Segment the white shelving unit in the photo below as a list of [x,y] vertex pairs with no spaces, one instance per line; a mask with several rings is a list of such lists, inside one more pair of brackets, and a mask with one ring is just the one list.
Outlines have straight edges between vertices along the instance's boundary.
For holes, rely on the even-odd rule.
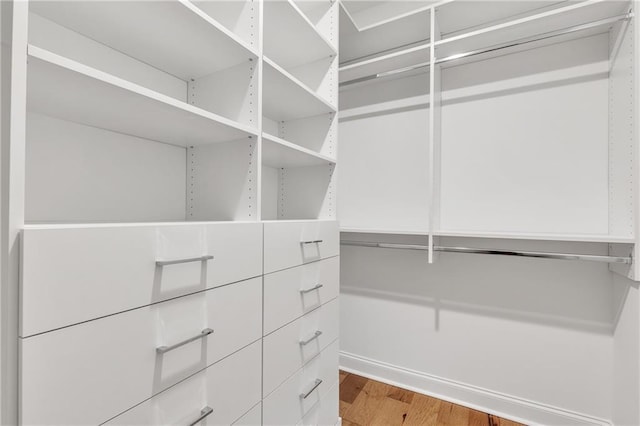
[[[326,29],[313,23],[294,0],[265,2],[264,18],[265,22],[264,35],[264,54],[286,69],[291,69],[318,61],[337,54],[337,16],[324,5],[325,12],[328,23]],[[320,4],[322,2],[312,1],[307,7]],[[291,37],[291,34],[296,34],[296,37]],[[302,5],[307,2],[298,2]]]
[[331,104],[309,88],[298,79],[269,59],[265,55],[264,62],[264,79],[265,83],[264,98],[264,115],[275,121],[287,121],[336,112],[336,107]]
[[[163,177],[150,162],[148,176],[141,180],[133,168],[126,173],[139,184],[127,186],[125,178],[113,182],[114,190],[100,184],[83,191],[81,179],[73,187],[85,198],[75,200],[68,194],[49,195],[48,186],[64,187],[63,183],[73,182],[93,167],[85,163],[77,174],[64,159],[49,158],[48,162],[65,164],[68,173],[41,175],[42,164],[28,166],[51,153],[46,144],[64,138],[62,134],[36,135],[39,139],[27,148],[27,221],[40,223],[166,220],[260,220],[262,213],[269,219],[310,219],[335,217],[333,174],[336,142],[338,5],[327,1],[296,3],[292,1],[254,2],[204,2],[173,1],[156,3],[104,2],[94,7],[88,3],[32,2],[30,9],[28,87],[28,111],[35,122],[41,115],[70,125],[51,126],[59,132],[72,132],[78,139],[66,138],[65,145],[80,148],[85,142],[80,138],[91,138],[96,146],[110,152],[104,132],[111,132],[121,145],[120,155],[141,156],[140,144],[144,142],[146,155],[163,152],[171,158]],[[283,167],[295,169],[319,194],[312,194],[314,210],[304,207],[302,216],[275,214],[258,206],[299,204],[294,194],[307,192],[305,187],[289,187],[283,180]],[[156,184],[174,187],[171,197],[151,196],[146,206],[129,207],[138,193],[157,193]],[[264,7],[264,56],[259,49],[259,8]],[[83,203],[94,205],[95,209],[77,209]],[[262,143],[262,131],[274,136]],[[99,157],[86,156],[85,161],[99,161]],[[168,151],[164,144],[183,148]],[[48,217],[44,209],[58,212]],[[81,212],[95,211],[84,218]],[[82,125],[84,131],[70,129]],[[177,202],[183,196],[188,203]],[[114,163],[122,161],[112,155]],[[94,184],[107,178],[103,175]]]
[[[337,298],[339,290],[339,242],[336,218],[336,192],[339,4],[333,0],[147,1],[28,1],[3,2],[3,85],[11,88],[10,116],[2,118],[12,134],[2,137],[2,152],[13,152],[2,171],[2,207],[10,209],[10,222],[3,222],[1,267],[13,275],[2,275],[2,311],[7,321],[0,332],[2,392],[0,424],[113,424],[192,423],[200,414],[217,424],[260,424],[263,420],[263,403],[270,422],[278,424],[288,419],[310,425],[337,420]],[[304,350],[308,359],[298,360],[299,343],[279,340],[285,331],[305,334],[320,311],[324,312],[325,336]],[[321,367],[324,385],[315,387],[305,401],[289,391],[315,383],[307,375]],[[277,306],[263,306],[263,296],[294,299],[285,316]],[[300,288],[312,287],[311,279],[322,279],[326,288],[300,298]],[[262,339],[277,354],[287,353],[291,362],[263,356]],[[262,280],[287,280],[287,288],[264,288]],[[45,355],[54,367],[46,374],[36,373]],[[263,361],[269,374],[269,388],[263,388]],[[83,373],[76,369],[86,362],[99,366]],[[106,341],[119,355],[99,351]],[[101,344],[82,340],[83,333],[93,335]],[[310,309],[306,302],[311,295],[321,302]],[[200,327],[204,320],[215,332]],[[14,31],[4,31],[6,21]]]
[[[386,8],[382,1],[370,6],[344,4],[340,73],[343,146],[341,150],[342,166],[358,172],[343,174],[340,206],[343,231],[367,233],[429,234],[433,245],[442,237],[608,243],[626,250],[637,241],[631,193],[634,172],[625,155],[631,155],[623,129],[632,125],[619,114],[630,101],[622,91],[632,91],[635,84],[628,60],[632,54],[633,23],[629,21],[630,2],[597,0],[572,2],[439,2],[407,12],[400,6],[377,23],[367,26],[355,19],[359,8]],[[385,173],[370,173],[358,164],[374,164]],[[371,197],[366,188],[373,183],[381,197]],[[370,50],[366,41],[375,37],[391,44],[372,44]],[[392,126],[398,130],[393,138],[382,129]],[[403,159],[395,159],[392,148],[404,151]],[[398,32],[408,38],[396,41]],[[420,116],[429,124],[420,126]]]
[[435,1],[409,12],[403,3],[344,1],[341,19],[340,60],[340,186],[338,207],[342,238],[341,309],[348,321],[341,322],[342,366],[347,371],[493,413],[523,424],[623,425],[640,423],[637,393],[640,377],[638,372],[640,249],[638,101],[640,38],[637,26],[637,1]]
[[[263,131],[262,186],[262,218],[274,220],[316,219],[335,218],[335,168],[337,129],[336,115],[337,111],[338,67],[337,50],[339,6],[337,2],[310,1],[300,2],[289,0],[265,2],[264,52]],[[304,200],[293,203],[289,200]]]

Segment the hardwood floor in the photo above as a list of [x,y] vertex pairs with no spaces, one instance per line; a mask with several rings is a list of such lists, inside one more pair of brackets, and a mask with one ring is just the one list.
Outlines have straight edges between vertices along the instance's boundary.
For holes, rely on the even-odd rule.
[[409,391],[393,386],[341,371],[340,376],[340,414],[343,426],[393,426],[397,425],[408,426],[429,426],[433,425],[454,426],[522,426],[521,424],[458,405]]

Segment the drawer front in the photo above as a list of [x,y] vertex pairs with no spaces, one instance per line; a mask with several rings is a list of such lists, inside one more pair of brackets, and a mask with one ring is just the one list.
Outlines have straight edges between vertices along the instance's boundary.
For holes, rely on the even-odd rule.
[[[262,275],[262,225],[258,223],[239,224],[165,225],[73,228],[57,229],[27,229],[23,231],[22,255],[21,316],[21,336],[24,337],[135,308],[225,284]],[[200,258],[209,255],[215,258],[208,260],[158,266],[155,261],[161,261]]]
[[262,405],[263,404],[259,403],[243,416],[232,424],[235,426],[260,426],[262,423]]
[[[262,311],[262,279],[255,278],[81,324],[21,340],[21,381],[20,402],[21,420],[24,425],[39,424],[99,424],[164,390],[261,337]],[[192,338],[196,340],[162,353],[158,352],[157,347],[170,347]],[[207,335],[201,333],[209,327],[214,332]]]
[[320,403],[313,407],[298,424],[298,426],[333,426],[337,425],[339,418],[339,384],[337,381],[331,388],[325,396],[321,399]]
[[264,276],[264,331],[265,335],[315,309],[328,301],[337,297],[339,293],[339,256],[269,274]]
[[110,425],[130,426],[139,425],[188,425],[212,409],[202,424],[210,425],[230,425],[260,401],[261,397],[261,345],[258,341],[209,367],[205,370],[174,386],[106,423]]
[[[317,404],[327,395],[332,385],[338,381],[338,341],[336,340],[319,355],[308,363],[280,386],[263,401],[263,421],[265,425],[294,425],[304,418],[312,409]],[[317,381],[321,381],[316,387]],[[303,399],[304,394],[308,395]]]
[[[304,365],[309,362],[339,337],[339,300],[335,299],[325,305],[290,324],[265,337],[264,342],[264,393],[266,396]],[[300,342],[309,342],[304,345]]]
[[321,259],[335,256],[339,254],[339,233],[337,221],[312,221],[308,222],[268,222],[264,224],[264,274],[269,273]]

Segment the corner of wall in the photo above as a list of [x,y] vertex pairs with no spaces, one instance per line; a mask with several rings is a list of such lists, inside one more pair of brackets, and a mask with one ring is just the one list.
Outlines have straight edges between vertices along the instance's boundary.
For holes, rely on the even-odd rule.
[[614,324],[613,355],[613,373],[612,418],[613,424],[617,426],[636,425],[640,424],[640,294],[639,284],[617,274],[613,274],[614,280],[615,292],[620,295],[617,299],[620,306],[618,319]]

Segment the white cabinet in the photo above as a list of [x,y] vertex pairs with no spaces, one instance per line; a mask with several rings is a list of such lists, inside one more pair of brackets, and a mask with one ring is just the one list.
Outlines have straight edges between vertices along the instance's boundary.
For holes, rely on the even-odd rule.
[[[3,119],[2,152],[13,153],[0,183],[10,192],[10,218],[0,226],[0,243],[11,251],[0,263],[9,291],[3,301],[3,329],[11,331],[2,341],[19,342],[1,350],[0,369],[4,387],[15,389],[19,402],[1,394],[2,417],[9,424],[189,424],[204,416],[200,424],[262,424],[263,338],[299,318],[300,334],[312,328],[326,305],[338,296],[339,233],[336,218],[336,181],[339,3],[332,0],[295,1],[291,0],[61,2],[33,1],[2,4],[3,21],[13,24],[13,31],[2,31],[2,77],[10,76],[11,97]],[[278,385],[306,364],[290,357],[278,367]],[[322,346],[337,338],[337,326],[328,319]],[[268,287],[268,328],[263,327],[263,288]],[[291,342],[273,339],[272,350],[291,352]],[[296,270],[263,279],[263,275],[298,266]],[[19,353],[18,359],[4,360],[4,353]]]
[[264,272],[268,273],[338,255],[339,251],[339,244],[338,225],[336,221],[296,221],[292,222],[266,222],[264,230],[265,255],[264,262]]
[[335,420],[339,415],[339,384],[337,381],[330,390],[320,399],[319,403],[306,413],[303,419],[296,425],[303,426],[335,426]]
[[284,270],[270,274],[264,275],[264,331],[265,335],[315,309],[337,297],[339,293],[339,256]]
[[[106,423],[115,426],[190,424],[199,418],[207,419],[202,424],[213,425],[229,425],[237,420],[241,425],[243,421],[240,417],[252,407],[258,405],[261,399],[260,382],[261,360],[261,345],[258,341],[207,368]],[[260,424],[260,417],[253,417],[254,425]],[[241,370],[245,374],[237,374]]]
[[212,224],[144,225],[134,226],[90,226],[78,228],[56,227],[43,228],[29,227],[23,231],[22,322],[21,335],[24,337],[192,293],[262,275],[262,226],[258,223],[220,223]]
[[263,353],[264,359],[263,390],[265,395],[269,394],[287,378],[297,370],[313,360],[317,356],[330,344],[338,338],[339,334],[338,324],[339,312],[339,304],[338,299],[334,299],[321,307],[311,312],[265,337]]
[[261,278],[253,279],[217,288],[35,336],[21,339],[21,418],[23,424],[99,424],[145,400],[253,342],[261,338],[262,305]]
[[266,397],[263,403],[263,425],[295,425],[307,415],[329,392],[338,380],[338,371],[336,367],[338,359],[338,342],[337,340],[299,370],[272,393]]

